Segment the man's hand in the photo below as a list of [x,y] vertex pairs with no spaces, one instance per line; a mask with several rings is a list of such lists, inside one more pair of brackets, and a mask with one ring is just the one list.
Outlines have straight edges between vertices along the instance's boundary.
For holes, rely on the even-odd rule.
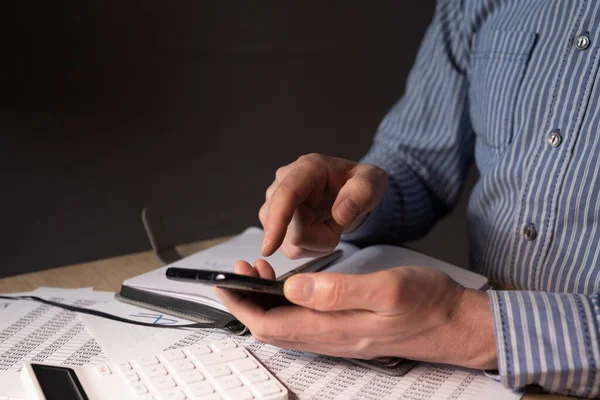
[[[266,310],[240,294],[224,289],[216,289],[217,295],[231,312],[248,327],[257,340],[284,348],[302,350],[342,357],[369,359],[385,356],[395,356],[417,360],[451,364],[474,368],[497,368],[497,360],[491,308],[486,294],[462,287],[444,273],[421,267],[400,267],[369,274],[357,275],[330,273],[314,273],[298,274],[285,281],[284,290],[286,298],[299,306],[284,306]],[[236,263],[236,273],[273,279],[275,275],[270,265],[265,260],[258,260],[254,268],[244,261]]]
[[261,250],[263,256],[271,256],[281,245],[281,251],[291,258],[321,255],[330,251],[337,245],[344,229],[349,230],[357,226],[372,209],[380,202],[387,186],[387,174],[381,169],[371,164],[361,164],[346,160],[314,154],[310,154],[301,157],[296,161],[277,170],[275,180],[266,191],[266,200],[259,212],[259,217],[264,229],[264,237]]

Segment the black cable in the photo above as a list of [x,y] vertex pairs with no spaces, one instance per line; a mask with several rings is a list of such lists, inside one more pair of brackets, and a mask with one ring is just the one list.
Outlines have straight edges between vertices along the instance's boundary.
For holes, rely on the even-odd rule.
[[184,328],[229,328],[229,325],[233,322],[210,322],[179,325],[152,324],[128,319],[111,314],[96,310],[65,304],[59,302],[43,299],[36,296],[8,296],[0,295],[0,299],[15,300],[30,300],[35,301],[70,311],[82,313],[120,322],[141,326],[149,327],[177,329]]

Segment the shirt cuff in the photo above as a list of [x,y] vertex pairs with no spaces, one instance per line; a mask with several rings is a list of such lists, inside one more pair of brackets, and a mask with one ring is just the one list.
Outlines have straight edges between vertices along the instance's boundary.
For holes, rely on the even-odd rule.
[[500,380],[503,385],[511,389],[520,389],[530,384],[537,384],[549,392],[586,397],[596,397],[600,395],[600,346],[598,321],[600,317],[600,309],[597,295],[591,296],[582,295],[525,291],[497,291],[489,290],[489,295],[493,313]]

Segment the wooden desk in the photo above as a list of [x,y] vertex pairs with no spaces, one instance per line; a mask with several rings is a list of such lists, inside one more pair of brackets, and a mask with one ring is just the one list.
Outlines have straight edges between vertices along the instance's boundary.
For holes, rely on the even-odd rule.
[[[97,290],[110,291],[115,292],[119,290],[122,281],[157,268],[162,265],[152,251],[133,254],[84,263],[0,279],[0,293],[5,293],[31,291],[41,286],[68,288],[88,287],[92,286]],[[228,238],[219,238],[178,246],[179,252],[183,255],[189,255],[222,242]],[[568,400],[573,398],[559,396],[539,395],[527,395],[522,398],[528,400]]]

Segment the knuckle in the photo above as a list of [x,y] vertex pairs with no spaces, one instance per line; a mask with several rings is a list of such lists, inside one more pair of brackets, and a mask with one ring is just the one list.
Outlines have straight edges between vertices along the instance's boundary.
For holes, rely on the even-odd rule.
[[286,167],[281,167],[276,170],[275,178],[276,176],[276,181],[280,181],[285,177],[287,169]]
[[383,276],[383,282],[388,282],[381,292],[380,304],[385,308],[389,310],[394,310],[398,308],[402,305],[403,299],[402,301],[404,290],[404,279],[399,279],[398,275],[390,271],[384,271]]
[[377,178],[384,177],[382,176],[387,176],[386,172],[381,168],[373,164],[362,164],[362,166],[365,170],[367,172]]
[[275,193],[280,194],[282,194],[288,198],[287,200],[295,203],[300,201],[301,197],[296,188],[289,182],[284,180],[277,188],[274,192],[275,196]]
[[324,163],[325,159],[326,158],[322,155],[317,153],[308,153],[310,154],[306,154],[299,157],[298,161],[304,163],[318,164],[317,165]]
[[271,201],[270,200],[272,196],[278,185],[277,186],[277,182],[273,182],[267,189],[265,193],[265,199],[267,203]]
[[295,230],[288,229],[287,236],[286,238],[288,243],[294,248],[297,249],[301,246],[302,242],[301,234]]
[[328,309],[332,309],[336,308],[339,304],[343,304],[344,298],[346,295],[348,287],[346,280],[337,278],[331,281],[329,290],[325,293],[325,300],[323,305]]
[[288,258],[293,259],[297,259],[302,258],[304,254],[304,250],[302,248],[292,245],[291,245],[286,248],[286,251],[288,252],[284,253]]
[[371,197],[374,195],[375,191],[375,186],[374,182],[370,180],[363,177],[357,177],[355,184],[355,186],[356,190],[363,194],[367,197]]
[[268,211],[268,207],[266,203],[259,209],[258,216],[260,221],[263,226],[264,226],[266,222],[266,218]]

